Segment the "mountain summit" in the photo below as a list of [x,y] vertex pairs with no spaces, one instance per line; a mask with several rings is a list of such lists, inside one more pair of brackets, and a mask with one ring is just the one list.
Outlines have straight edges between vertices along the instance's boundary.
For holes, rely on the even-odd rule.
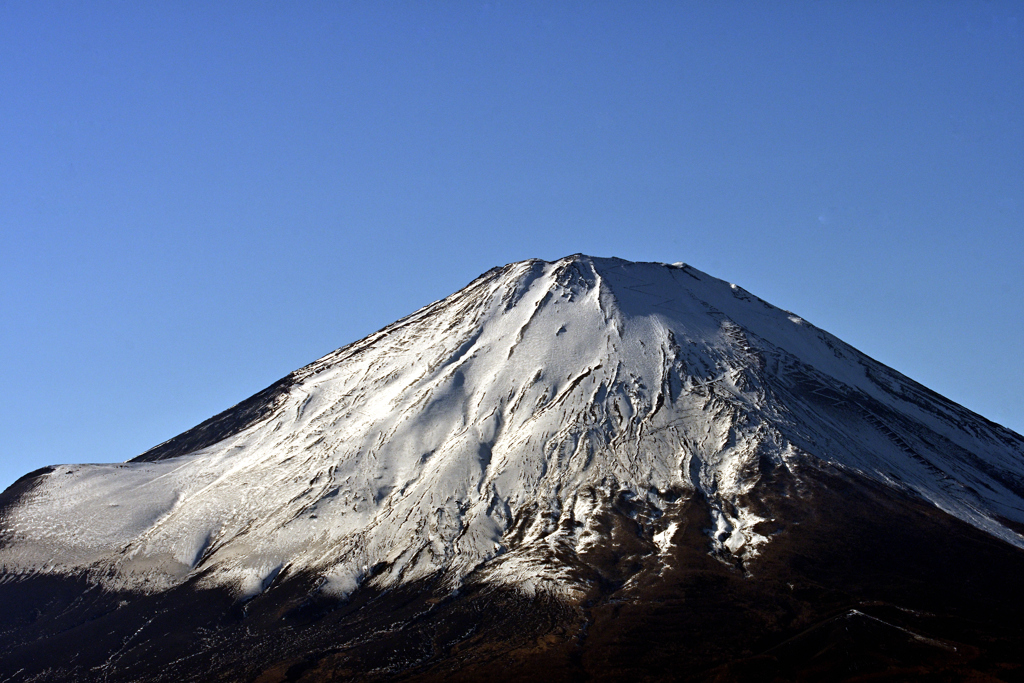
[[[58,465],[26,476],[0,496],[1,589],[66,595],[48,610],[31,597],[18,598],[39,616],[28,626],[11,617],[9,655],[31,673],[43,643],[62,643],[99,610],[115,632],[140,626],[137,635],[100,639],[47,673],[54,677],[199,680],[211,667],[228,679],[294,680],[495,675],[544,671],[569,679],[631,669],[621,661],[594,669],[594,641],[629,642],[611,626],[609,605],[626,603],[638,609],[620,625],[632,638],[652,627],[726,629],[729,643],[696,647],[684,675],[647,663],[634,664],[655,678],[743,675],[743,662],[766,650],[777,675],[802,675],[785,656],[805,642],[854,637],[870,663],[883,656],[926,661],[929,669],[987,671],[955,649],[965,641],[979,653],[994,634],[965,634],[941,620],[980,600],[954,579],[983,562],[997,582],[1024,561],[1024,439],[937,395],[805,321],[691,267],[576,255],[553,262],[531,260],[489,270],[462,290],[291,374],[248,400],[122,465]],[[723,589],[721,614],[701,616],[701,584]],[[925,608],[944,625],[928,635],[908,616]],[[186,628],[188,603],[224,604]],[[501,617],[471,613],[494,602],[516,607]],[[883,578],[846,577],[859,561]],[[733,627],[731,619],[752,619],[760,633]],[[918,581],[906,590],[910,606],[899,605],[899,582]],[[931,593],[957,583],[946,605]],[[827,625],[837,618],[853,623],[856,634]],[[448,635],[422,640],[423,623]],[[1007,586],[1000,599],[1009,607],[1020,592]],[[222,651],[245,642],[248,659]],[[495,665],[499,654],[519,663],[520,669]],[[288,629],[290,646],[277,642],[274,629]],[[509,651],[511,634],[531,636]]]

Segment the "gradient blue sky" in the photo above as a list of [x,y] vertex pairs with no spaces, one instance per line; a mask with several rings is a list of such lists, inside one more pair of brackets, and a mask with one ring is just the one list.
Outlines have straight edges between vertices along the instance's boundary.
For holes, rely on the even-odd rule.
[[575,252],[664,262],[684,261],[797,313],[924,384],[999,423],[1024,432],[1024,286],[1024,7],[1018,2],[517,2],[205,3],[201,2],[0,2],[0,488],[43,464],[126,460],[252,394],[281,376],[461,287],[492,266],[530,257],[553,259]]

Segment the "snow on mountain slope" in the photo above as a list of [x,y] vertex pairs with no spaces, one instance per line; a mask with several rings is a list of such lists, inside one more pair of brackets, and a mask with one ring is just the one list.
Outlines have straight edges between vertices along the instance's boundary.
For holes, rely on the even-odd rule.
[[720,555],[750,560],[768,540],[749,498],[756,495],[763,458],[798,475],[801,465],[849,468],[902,491],[915,493],[943,510],[1021,548],[1024,538],[1012,529],[1024,523],[1024,439],[949,402],[799,318],[688,266],[641,263],[576,255],[553,263],[531,260],[491,270],[460,291],[305,367],[243,404],[127,464],[59,466],[40,476],[0,516],[0,561],[7,572],[87,573],[108,585],[141,590],[164,589],[200,572],[206,582],[234,586],[243,596],[260,592],[284,569],[320,575],[326,592],[344,596],[366,582],[383,587],[442,573],[454,588],[471,572],[527,590],[573,591],[564,567],[549,559],[564,550],[583,555],[602,541],[600,514],[616,496],[629,496],[653,511],[643,522],[659,549],[672,545],[673,521],[659,515],[681,496],[703,496],[714,520],[708,543]]

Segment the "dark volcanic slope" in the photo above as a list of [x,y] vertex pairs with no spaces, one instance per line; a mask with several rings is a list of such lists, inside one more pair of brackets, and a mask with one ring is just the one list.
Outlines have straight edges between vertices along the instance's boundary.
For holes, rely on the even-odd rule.
[[152,448],[132,460],[136,462],[149,462],[168,459],[187,454],[209,447],[241,432],[273,414],[280,406],[294,380],[289,375],[249,398],[175,437]]
[[708,554],[709,510],[699,497],[681,498],[668,514],[679,524],[671,554],[661,555],[636,520],[649,511],[627,499],[616,500],[605,520],[612,542],[588,555],[560,557],[593,586],[585,599],[576,604],[471,581],[457,596],[428,580],[385,592],[367,590],[341,601],[316,596],[306,576],[287,576],[252,601],[240,603],[224,591],[183,586],[155,595],[117,594],[71,579],[50,577],[0,584],[3,676],[25,680],[202,681],[313,681],[346,680],[456,681],[497,680],[1024,680],[1024,592],[1024,553],[926,505],[859,477],[826,469],[802,472],[800,484],[781,472],[772,473],[763,504],[788,520],[776,529],[777,539],[751,567],[732,566]]

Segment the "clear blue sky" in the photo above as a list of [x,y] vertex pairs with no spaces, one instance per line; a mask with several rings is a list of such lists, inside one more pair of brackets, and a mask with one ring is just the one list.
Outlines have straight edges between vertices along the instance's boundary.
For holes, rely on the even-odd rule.
[[531,257],[554,259],[574,252],[691,264],[797,313],[937,391],[1016,431],[1024,431],[1024,6],[1017,2],[650,2],[48,3],[0,2],[0,488],[43,464],[126,460],[261,389],[283,375],[465,285],[491,266]]

